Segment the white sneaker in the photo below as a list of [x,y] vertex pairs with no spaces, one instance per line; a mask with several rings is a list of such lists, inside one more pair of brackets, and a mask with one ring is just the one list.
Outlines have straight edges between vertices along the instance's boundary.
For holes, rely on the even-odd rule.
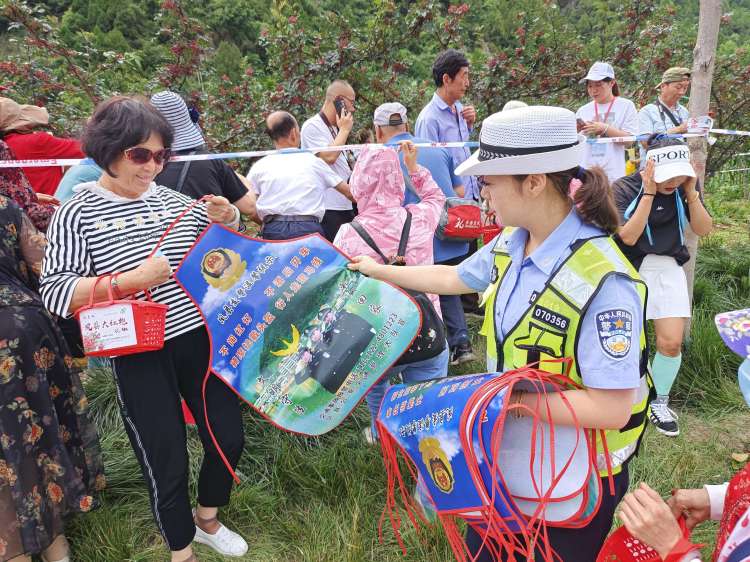
[[219,528],[217,532],[212,534],[206,532],[196,525],[196,533],[193,541],[209,546],[217,552],[223,555],[237,557],[244,555],[248,550],[248,544],[240,535],[230,530],[219,522]]

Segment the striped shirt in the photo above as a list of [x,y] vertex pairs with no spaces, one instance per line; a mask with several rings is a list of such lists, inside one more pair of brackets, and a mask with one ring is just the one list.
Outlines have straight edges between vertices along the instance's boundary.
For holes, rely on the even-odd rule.
[[[193,200],[166,187],[152,184],[140,198],[131,200],[116,196],[92,182],[77,187],[78,193],[70,200],[62,204],[52,217],[47,233],[48,240],[40,282],[40,292],[47,309],[61,316],[71,316],[69,306],[76,285],[81,278],[132,270],[144,261],[168,226]],[[204,324],[199,311],[174,279],[170,278],[167,282],[151,289],[153,301],[169,306],[166,318],[165,339],[170,339]],[[165,238],[159,249],[173,268],[177,267],[198,236],[209,224],[205,205],[201,203],[183,217]],[[141,292],[134,296],[138,299],[145,299],[145,294]]]

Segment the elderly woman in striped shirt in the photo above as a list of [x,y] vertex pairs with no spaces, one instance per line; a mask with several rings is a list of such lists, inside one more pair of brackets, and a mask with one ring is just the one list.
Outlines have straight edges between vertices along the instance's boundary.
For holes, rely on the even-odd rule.
[[[240,212],[223,197],[215,197],[186,215],[160,245],[161,256],[147,257],[167,225],[193,200],[153,181],[169,159],[174,132],[160,113],[145,100],[117,96],[100,104],[89,121],[83,139],[83,150],[104,170],[100,180],[76,186],[76,195],[60,207],[50,223],[40,290],[46,306],[57,315],[69,316],[86,303],[98,275],[115,274],[117,296],[142,296],[145,289],[150,289],[154,301],[168,305],[163,350],[113,358],[112,364],[122,418],[148,488],[155,521],[169,548],[172,562],[195,561],[190,544],[195,541],[207,544],[223,555],[242,556],[248,548],[244,539],[217,521],[217,508],[228,503],[233,480],[212,441],[205,422],[201,385],[209,360],[209,339],[200,313],[170,275],[203,229],[214,221],[237,227]],[[235,467],[239,459],[244,442],[239,403],[233,392],[216,377],[209,378],[205,398],[211,427],[230,464]],[[192,512],[188,489],[188,458],[179,397],[184,398],[196,419],[205,454],[198,481],[198,507]],[[100,283],[93,298],[98,301],[107,299],[105,285]]]

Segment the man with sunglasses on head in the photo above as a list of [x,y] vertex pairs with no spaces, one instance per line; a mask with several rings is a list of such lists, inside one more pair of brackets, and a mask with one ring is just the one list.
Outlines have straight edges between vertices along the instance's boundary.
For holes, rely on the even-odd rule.
[[[334,80],[327,88],[324,102],[319,113],[306,120],[301,129],[301,148],[347,145],[353,125],[356,97],[355,91],[349,83],[343,80]],[[321,223],[326,239],[332,242],[341,225],[351,222],[356,213],[351,200],[335,189],[328,188],[325,193],[325,213]],[[344,182],[348,181],[354,166],[355,157],[351,151],[333,151],[331,152],[320,152],[316,155],[325,162]]]
[[[684,105],[680,104],[680,100],[687,95],[690,86],[691,72],[689,68],[681,67],[673,67],[668,69],[663,73],[661,81],[657,87],[659,94],[655,101],[646,105],[640,109],[638,116],[639,126],[638,135],[651,135],[655,133],[682,134],[687,133],[687,121],[689,117],[689,111]],[[642,141],[640,149],[641,168],[645,167],[647,145],[646,141]]]
[[[324,236],[321,221],[326,211],[324,199],[327,191],[334,190],[348,201],[352,198],[347,184],[320,158],[308,152],[287,154],[275,154],[263,157],[253,165],[248,174],[248,178],[257,197],[256,205],[258,214],[263,226],[260,235],[263,239],[276,240],[286,240],[317,233]],[[266,118],[266,132],[273,141],[275,150],[296,149],[300,146],[300,129],[295,118],[287,111],[275,111]]]

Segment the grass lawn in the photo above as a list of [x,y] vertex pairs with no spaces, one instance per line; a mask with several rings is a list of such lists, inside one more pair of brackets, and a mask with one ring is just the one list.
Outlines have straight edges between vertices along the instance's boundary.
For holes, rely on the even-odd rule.
[[[247,445],[239,467],[243,482],[236,488],[230,505],[221,512],[222,519],[245,536],[252,548],[242,560],[260,562],[450,561],[454,559],[440,529],[428,529],[419,538],[408,525],[404,530],[408,553],[403,556],[387,523],[384,529],[382,546],[378,538],[378,521],[384,502],[385,479],[379,450],[364,443],[360,432],[368,423],[368,412],[363,405],[338,429],[320,438],[304,438],[280,432],[248,409],[245,413]],[[670,440],[649,429],[640,455],[631,465],[632,482],[647,481],[665,496],[674,488],[724,482],[740,465],[731,455],[750,451],[750,415],[737,388],[736,369],[740,361],[726,350],[713,326],[714,313],[750,306],[748,220],[749,202],[741,186],[710,185],[709,207],[718,224],[717,231],[702,242],[698,263],[693,328],[673,397],[680,416],[681,436]],[[103,497],[103,508],[71,521],[69,532],[76,562],[168,561],[168,554],[152,520],[146,490],[117,412],[114,390],[107,371],[92,372],[86,387],[100,430],[109,486]],[[194,483],[200,458],[200,447],[195,430],[191,430],[189,443]],[[708,544],[705,555],[712,549],[716,524],[706,524],[693,537]],[[199,544],[195,549],[202,562],[226,560]],[[482,372],[483,365],[477,361],[451,373]],[[471,319],[472,332],[478,331],[478,320]],[[483,352],[483,343],[475,340],[476,352]]]

